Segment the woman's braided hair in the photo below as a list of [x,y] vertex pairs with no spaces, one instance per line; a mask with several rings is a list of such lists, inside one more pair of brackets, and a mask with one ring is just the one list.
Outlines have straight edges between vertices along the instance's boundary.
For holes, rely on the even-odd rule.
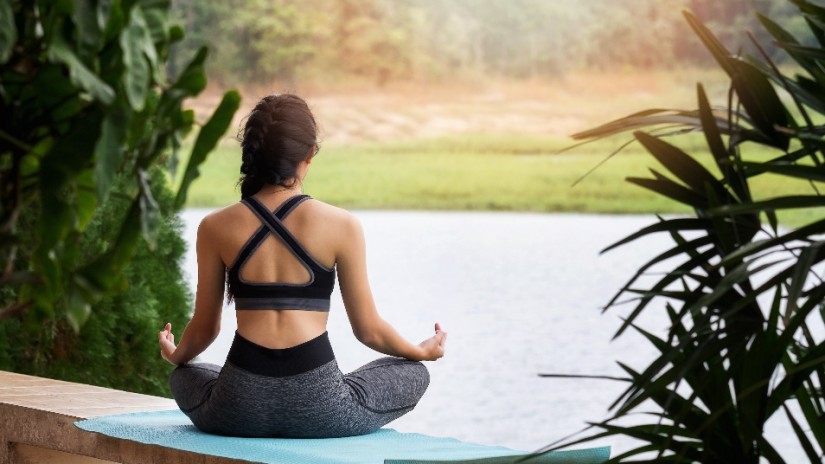
[[278,185],[289,188],[295,185],[298,180],[296,170],[301,162],[314,155],[317,150],[317,129],[315,120],[305,101],[297,96],[289,94],[269,95],[259,101],[249,115],[239,136],[242,152],[241,176],[239,182],[242,199],[253,195],[266,185]]

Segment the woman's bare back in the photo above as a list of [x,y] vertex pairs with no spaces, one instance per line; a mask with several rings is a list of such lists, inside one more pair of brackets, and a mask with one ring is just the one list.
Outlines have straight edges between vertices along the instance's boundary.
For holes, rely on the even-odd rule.
[[[297,345],[314,338],[326,331],[328,312],[297,310],[269,310],[245,309],[236,311],[239,333],[245,338],[257,344],[270,348],[285,348]],[[334,268],[339,237],[335,234],[336,226],[346,212],[318,201],[309,200],[301,203],[283,219],[283,225],[319,264],[328,269]],[[280,283],[301,286],[309,283],[312,278],[311,272],[279,238],[270,233],[239,268],[240,278],[245,282],[256,284]],[[241,250],[262,225],[261,219],[242,203],[237,203],[214,213],[210,222],[223,225],[215,236],[216,241],[213,245],[219,253],[226,268],[230,268],[235,262]],[[256,197],[268,210],[273,211],[295,194],[291,190]]]

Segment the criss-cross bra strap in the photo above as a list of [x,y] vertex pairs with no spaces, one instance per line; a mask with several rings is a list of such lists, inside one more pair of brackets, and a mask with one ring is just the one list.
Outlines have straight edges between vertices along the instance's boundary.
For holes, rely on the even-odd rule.
[[296,207],[302,202],[311,198],[310,196],[305,194],[297,195],[291,197],[282,203],[272,214],[282,221]]
[[[244,245],[239,252],[234,262],[230,269],[235,270],[242,265],[264,240],[270,233],[270,229],[264,224],[261,225]],[[283,220],[297,205],[311,197],[307,195],[296,195],[283,202],[273,213],[279,220]]]
[[[284,217],[301,202],[309,198],[307,195],[302,198],[298,198],[294,197],[281,206],[274,213],[269,210],[254,197],[249,197],[241,201],[245,204],[256,214],[265,226],[263,236],[264,237],[269,233],[271,233],[282,241],[298,259],[308,266],[315,269],[319,268],[323,269],[317,262],[283,224],[280,220]],[[254,249],[255,244],[250,243],[250,248]],[[254,238],[256,238],[262,232],[258,232]]]

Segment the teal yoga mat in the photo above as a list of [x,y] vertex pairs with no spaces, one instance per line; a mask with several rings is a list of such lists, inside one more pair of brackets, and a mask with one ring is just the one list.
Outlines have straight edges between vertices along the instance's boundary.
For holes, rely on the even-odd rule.
[[[76,426],[82,429],[122,439],[200,453],[261,463],[318,464],[419,464],[440,462],[498,464],[510,463],[527,453],[502,447],[472,444],[449,438],[442,438],[413,433],[401,433],[391,429],[382,429],[372,434],[354,437],[323,439],[242,438],[211,435],[198,431],[180,410],[172,410],[106,416],[75,422]],[[552,453],[527,461],[533,463],[598,464],[609,459],[610,447],[603,447]]]

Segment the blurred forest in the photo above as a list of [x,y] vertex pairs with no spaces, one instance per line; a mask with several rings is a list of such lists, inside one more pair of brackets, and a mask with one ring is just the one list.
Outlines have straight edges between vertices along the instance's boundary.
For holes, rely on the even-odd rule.
[[378,85],[401,80],[428,82],[450,79],[474,79],[490,77],[517,78],[547,77],[584,69],[673,69],[710,64],[710,56],[689,30],[681,11],[687,8],[695,13],[731,50],[753,51],[745,32],[750,30],[763,45],[772,42],[757,22],[754,11],[765,13],[792,33],[805,38],[806,25],[790,1],[780,0],[449,0],[227,0],[220,2],[174,0],[173,9],[187,32],[186,40],[175,50],[169,65],[173,75],[201,45],[208,45],[212,54],[208,71],[211,77],[226,85],[266,84],[276,81],[330,83],[343,79],[360,79]]

